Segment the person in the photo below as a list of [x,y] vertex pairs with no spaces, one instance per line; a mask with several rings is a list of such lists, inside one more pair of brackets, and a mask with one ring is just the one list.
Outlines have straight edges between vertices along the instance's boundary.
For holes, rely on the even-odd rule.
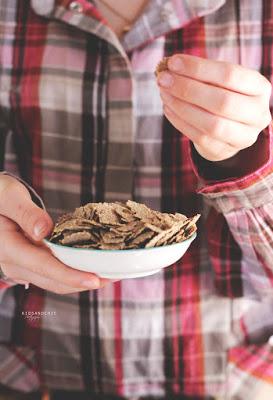
[[[272,38],[273,6],[271,1],[221,0],[137,0],[133,2],[122,0],[55,0],[2,0],[0,6],[0,122],[1,136],[0,217],[0,261],[2,274],[0,297],[0,380],[2,391],[17,399],[43,395],[47,399],[230,399],[243,400],[272,399],[273,387],[272,340],[273,272],[272,258],[273,216],[273,173],[270,101],[272,69]],[[50,233],[58,216],[90,201],[123,201],[130,198],[166,212],[182,212],[188,216],[201,212],[197,238],[180,262],[150,277],[113,282],[101,279],[93,274],[74,270],[55,259],[40,241]],[[155,77],[154,72],[158,62],[168,56],[167,69]],[[41,209],[41,199],[47,208]]]

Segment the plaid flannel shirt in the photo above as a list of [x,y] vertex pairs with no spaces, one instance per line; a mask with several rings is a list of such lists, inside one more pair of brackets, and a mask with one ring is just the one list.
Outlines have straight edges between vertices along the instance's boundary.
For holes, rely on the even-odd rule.
[[178,52],[240,64],[258,70],[270,80],[272,75],[272,48],[273,8],[271,0],[151,0],[131,30],[120,42],[109,28],[91,1],[49,0],[0,0],[0,169],[13,173],[34,189],[44,201],[49,213],[55,217],[89,201],[135,199],[159,210],[192,214],[202,212],[198,237],[184,257],[176,264],[153,276],[118,282],[100,290],[62,296],[32,286],[28,291],[21,285],[10,285],[2,279],[0,294],[0,383],[29,393],[42,386],[52,389],[79,390],[103,395],[109,393],[128,399],[153,398],[170,398],[174,395],[205,399],[211,396],[223,399],[252,400],[273,398],[273,349],[269,339],[273,333],[273,186],[272,134],[269,128],[259,135],[267,147],[266,163],[246,176],[220,181],[207,181],[199,175],[187,138],[176,131],[163,116],[161,103],[154,76],[155,67],[162,57]]

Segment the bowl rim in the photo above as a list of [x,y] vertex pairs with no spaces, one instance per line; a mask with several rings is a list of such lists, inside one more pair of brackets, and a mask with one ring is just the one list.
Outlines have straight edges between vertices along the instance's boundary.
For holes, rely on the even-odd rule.
[[197,232],[194,232],[189,238],[181,242],[162,246],[147,248],[124,249],[103,249],[81,248],[77,248],[64,245],[62,245],[50,242],[48,239],[41,240],[45,243],[49,243],[49,246],[57,247],[63,249],[69,249],[75,251],[89,251],[93,253],[95,252],[98,253],[117,253],[142,251],[157,250],[157,251],[175,246],[179,246],[183,243],[192,242],[197,236]]

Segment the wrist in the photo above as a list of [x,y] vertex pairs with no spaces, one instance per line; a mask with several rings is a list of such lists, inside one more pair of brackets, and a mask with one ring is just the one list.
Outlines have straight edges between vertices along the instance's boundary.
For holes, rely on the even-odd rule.
[[16,282],[12,279],[7,276],[6,275],[3,270],[1,264],[0,266],[0,280],[4,282],[8,285],[11,286],[16,284]]
[[235,178],[240,178],[256,171],[265,163],[269,156],[268,151],[268,143],[269,137],[262,132],[259,136],[257,140],[252,146],[242,150],[232,157],[222,161],[210,161],[204,158],[198,153],[193,144],[191,144],[191,151],[193,160],[198,170],[199,175],[206,180],[225,180]]

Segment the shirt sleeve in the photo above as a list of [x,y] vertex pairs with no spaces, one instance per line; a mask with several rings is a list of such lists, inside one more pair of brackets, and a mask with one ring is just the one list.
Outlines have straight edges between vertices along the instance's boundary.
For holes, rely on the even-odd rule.
[[[257,169],[241,177],[221,180],[207,180],[196,159],[191,148],[190,155],[194,171],[198,178],[200,185],[197,192],[205,197],[206,201],[213,209],[209,227],[207,231],[214,244],[214,251],[210,254],[217,279],[221,280],[221,294],[231,296],[237,291],[240,295],[258,298],[273,294],[273,170],[273,141],[272,126],[263,132],[267,145],[267,156],[265,162]],[[229,230],[229,234],[219,235],[219,224],[222,230]],[[229,257],[229,267],[226,262],[221,262],[221,257]],[[251,163],[252,159],[247,161]]]
[[17,285],[17,283],[10,279],[1,278],[0,281],[0,291],[4,289],[6,289],[11,287]]
[[[41,198],[31,186],[19,177],[9,172],[5,171],[1,171],[1,174],[6,175],[8,175],[16,179],[26,186],[26,187],[29,191],[32,199],[38,206],[44,209],[45,209],[45,206],[42,199]],[[12,280],[4,276],[0,272],[0,290],[2,290],[13,286],[17,284],[17,283]]]

